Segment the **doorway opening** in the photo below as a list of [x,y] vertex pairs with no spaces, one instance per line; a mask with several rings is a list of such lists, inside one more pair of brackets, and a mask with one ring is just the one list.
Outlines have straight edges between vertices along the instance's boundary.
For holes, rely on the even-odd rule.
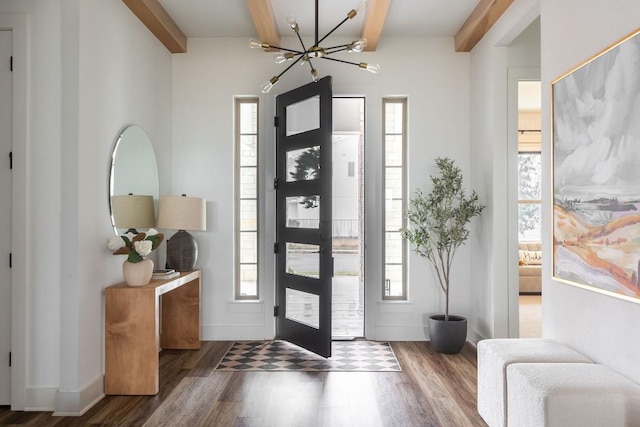
[[541,338],[541,300],[542,296],[541,277],[542,260],[541,233],[541,181],[542,177],[541,160],[541,81],[518,81],[518,88],[518,275],[519,303],[519,336],[523,338]]
[[333,130],[332,134],[333,154],[333,177],[332,228],[334,268],[332,302],[332,340],[343,340],[364,337],[364,178],[364,133],[365,101],[363,97],[333,97]]

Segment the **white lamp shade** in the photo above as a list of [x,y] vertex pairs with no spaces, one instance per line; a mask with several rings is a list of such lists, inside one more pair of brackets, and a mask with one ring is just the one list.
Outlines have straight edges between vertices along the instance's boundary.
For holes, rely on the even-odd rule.
[[161,196],[159,204],[159,212],[157,228],[181,230],[206,230],[206,199],[200,198],[181,196]]
[[111,197],[112,214],[116,228],[124,228],[129,229],[134,228],[150,228],[154,226],[155,222],[155,215],[153,201],[153,196],[149,195],[115,195]]

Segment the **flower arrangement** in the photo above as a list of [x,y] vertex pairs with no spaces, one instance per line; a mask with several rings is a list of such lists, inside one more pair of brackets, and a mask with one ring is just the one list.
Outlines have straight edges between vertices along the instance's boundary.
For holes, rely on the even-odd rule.
[[128,255],[127,261],[133,263],[137,263],[141,261],[161,244],[165,236],[154,229],[150,228],[147,233],[140,233],[136,234],[129,232],[120,236],[115,236],[110,239],[107,245],[110,250],[112,250],[114,255]]

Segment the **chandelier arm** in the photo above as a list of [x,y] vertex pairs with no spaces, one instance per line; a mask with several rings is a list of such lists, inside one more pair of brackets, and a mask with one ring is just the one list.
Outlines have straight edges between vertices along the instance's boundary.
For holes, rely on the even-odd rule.
[[310,67],[310,71],[313,81],[316,81],[317,79],[317,71],[312,64],[310,60],[306,61],[308,62]]
[[[298,51],[299,50],[290,49],[272,45],[270,45],[270,48],[272,48],[276,49],[293,53],[300,55],[303,55],[307,52]],[[306,49],[304,50],[306,51]]]
[[307,61],[309,64],[311,68],[312,71],[314,68],[311,62],[311,58],[307,57]]
[[338,45],[325,48],[325,50],[330,50],[340,48],[346,48],[350,46],[355,43],[347,43],[349,44]]
[[307,52],[307,48],[306,48],[304,43],[299,33],[300,32],[296,32],[296,36],[297,35],[301,45],[305,53]]
[[320,40],[316,42],[316,46],[317,46],[323,41],[336,30],[351,18],[347,17],[345,19],[338,24],[324,36]]
[[[326,53],[327,55],[339,52],[344,51],[348,49],[348,47],[334,47],[332,48],[328,48],[326,51]],[[331,49],[336,49],[334,50],[329,50]]]
[[285,69],[279,74],[277,76],[277,80],[296,64],[301,60],[302,56],[300,56],[294,61]]
[[361,68],[362,68],[360,64],[361,63],[357,63],[339,59],[335,58],[332,58],[327,56],[323,56],[322,59],[324,59],[337,62],[353,65],[357,66]]
[[314,37],[315,42],[315,46],[318,46],[320,42],[319,41],[318,27],[319,27],[318,23],[319,7],[319,0],[315,0],[315,39]]

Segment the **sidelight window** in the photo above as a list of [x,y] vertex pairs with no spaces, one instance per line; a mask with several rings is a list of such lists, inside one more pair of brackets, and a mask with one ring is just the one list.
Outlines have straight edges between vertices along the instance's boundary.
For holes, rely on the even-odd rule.
[[235,103],[236,129],[235,144],[235,203],[235,298],[243,300],[254,300],[259,298],[258,285],[258,244],[259,240],[258,235],[258,98],[236,98]]
[[406,282],[406,244],[401,235],[400,229],[405,226],[406,184],[406,112],[407,102],[405,98],[385,98],[383,101],[384,163],[384,258],[385,262],[383,299],[392,300],[403,300],[407,299]]

